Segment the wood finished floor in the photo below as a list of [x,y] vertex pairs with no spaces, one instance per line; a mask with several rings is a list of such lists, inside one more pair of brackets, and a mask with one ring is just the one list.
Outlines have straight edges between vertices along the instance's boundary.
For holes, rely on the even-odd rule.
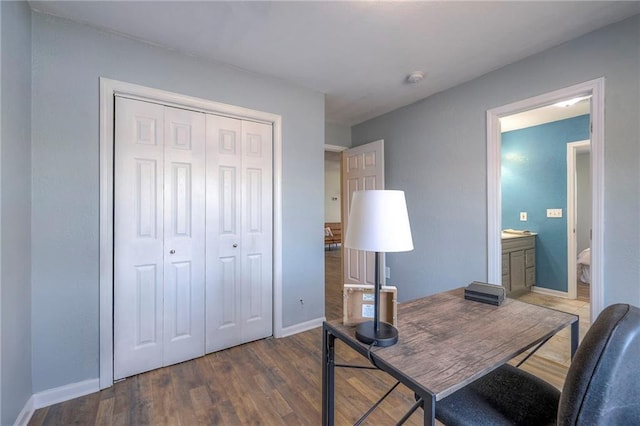
[[[319,328],[285,338],[260,340],[179,364],[145,373],[126,379],[103,391],[37,410],[28,425],[259,425],[308,425],[321,423],[321,332]],[[336,369],[336,425],[353,424],[375,401],[396,382],[382,372],[348,369]],[[526,362],[524,368],[558,387],[562,386],[568,365],[564,347],[569,333],[560,333],[555,342],[550,342]],[[331,319],[342,318],[342,294],[340,272],[340,250],[326,251],[326,317]],[[375,425],[394,424],[413,404],[413,393],[400,385],[364,423]],[[588,326],[588,302],[572,301],[531,293],[523,296],[521,300],[581,314],[581,336]],[[337,362],[363,364],[363,359],[338,341],[336,349]],[[419,409],[408,421],[409,425],[422,424],[422,413]]]

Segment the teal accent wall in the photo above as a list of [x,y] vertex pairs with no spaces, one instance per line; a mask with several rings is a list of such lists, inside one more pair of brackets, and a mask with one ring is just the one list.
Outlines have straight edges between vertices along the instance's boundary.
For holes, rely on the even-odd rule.
[[[589,139],[589,114],[509,132],[502,133],[502,220],[503,228],[526,229],[537,233],[536,248],[536,286],[567,292],[567,182],[566,143]],[[562,209],[563,213],[562,218],[546,218],[546,212],[548,208]],[[520,221],[520,212],[527,212],[528,221]]]

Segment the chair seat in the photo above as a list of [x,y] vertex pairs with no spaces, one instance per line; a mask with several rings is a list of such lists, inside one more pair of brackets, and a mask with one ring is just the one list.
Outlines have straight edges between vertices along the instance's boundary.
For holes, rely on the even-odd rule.
[[436,418],[447,426],[467,425],[550,425],[556,423],[560,391],[546,382],[524,371],[510,365],[506,364],[436,403]]

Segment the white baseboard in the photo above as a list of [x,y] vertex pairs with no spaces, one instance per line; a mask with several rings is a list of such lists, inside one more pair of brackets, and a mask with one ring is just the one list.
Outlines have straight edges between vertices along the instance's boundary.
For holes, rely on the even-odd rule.
[[99,379],[96,378],[66,385],[36,393],[30,397],[15,421],[14,426],[27,426],[36,409],[63,402],[95,392],[99,391]]
[[100,390],[99,385],[99,379],[95,378],[47,390],[34,394],[34,408],[37,409],[83,396]]
[[531,289],[532,292],[542,294],[558,297],[564,298],[568,298],[568,292],[566,292],[540,287],[533,286]]
[[32,395],[27,402],[17,417],[15,423],[14,421],[14,426],[27,426],[35,410],[34,405],[34,396]]
[[274,337],[281,338],[286,337],[306,331],[319,327],[321,327],[323,322],[325,321],[325,317],[315,319],[311,320],[281,329],[280,334]]

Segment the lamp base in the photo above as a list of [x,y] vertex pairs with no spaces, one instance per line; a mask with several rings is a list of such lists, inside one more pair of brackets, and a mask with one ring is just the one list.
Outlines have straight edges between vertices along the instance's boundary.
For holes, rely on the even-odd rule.
[[374,343],[374,346],[383,347],[391,346],[398,342],[398,332],[396,328],[389,324],[384,322],[380,322],[377,335],[374,330],[374,321],[368,321],[358,325],[356,329],[356,338],[360,341],[366,344],[370,344]]

